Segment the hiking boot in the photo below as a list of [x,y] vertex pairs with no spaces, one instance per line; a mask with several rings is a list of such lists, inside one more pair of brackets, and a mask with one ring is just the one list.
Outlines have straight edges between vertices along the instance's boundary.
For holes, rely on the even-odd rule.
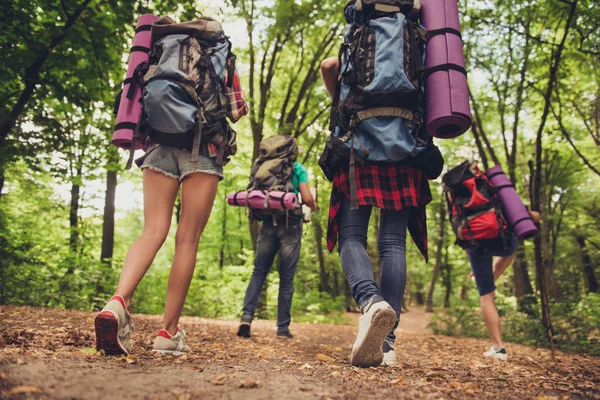
[[382,347],[384,341],[396,322],[396,313],[390,305],[379,296],[374,296],[363,310],[363,314],[359,319],[359,331],[351,353],[351,361],[352,365],[360,367],[370,367],[379,366],[383,360],[383,354]]
[[237,334],[237,336],[245,338],[250,338],[251,336],[251,327],[252,317],[246,315],[242,315],[240,325]]
[[191,351],[189,347],[186,343],[186,332],[178,327],[175,335],[170,335],[167,330],[161,329],[155,339],[152,352],[156,354],[167,355],[180,356]]
[[130,339],[131,332],[135,329],[131,316],[131,312],[126,309],[124,298],[115,294],[109,301],[100,313],[95,317],[96,347],[98,351],[103,350],[108,355],[118,355],[123,354],[128,355],[132,350]]
[[383,358],[382,365],[387,366],[394,366],[396,363],[396,354],[393,347],[388,341],[389,340],[385,340],[382,347],[383,354]]
[[277,333],[277,337],[286,338],[292,339],[294,337],[292,333],[288,330],[290,329],[280,330],[278,328]]
[[499,348],[494,345],[493,344],[488,351],[483,353],[483,356],[487,358],[496,359],[504,361],[507,361],[508,357],[508,355],[504,347]]

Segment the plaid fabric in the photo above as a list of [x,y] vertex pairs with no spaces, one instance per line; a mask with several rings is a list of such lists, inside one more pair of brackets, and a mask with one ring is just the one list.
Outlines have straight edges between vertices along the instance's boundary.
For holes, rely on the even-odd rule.
[[[227,108],[227,116],[233,123],[237,122],[240,118],[248,113],[248,106],[244,99],[244,94],[237,69],[234,69],[234,78],[232,87],[230,88],[226,86]],[[228,78],[228,67],[226,69],[224,81],[227,82]],[[228,63],[232,62],[230,59]]]
[[[416,245],[427,262],[428,258],[428,247],[426,217],[426,206],[432,199],[430,188],[426,175],[420,170],[403,165],[385,164],[367,164],[356,167],[357,198],[360,205],[371,205],[381,209],[400,210],[409,207],[414,207],[416,211],[409,214],[408,230]],[[337,241],[339,229],[338,213],[340,209],[343,196],[350,199],[349,178],[349,172],[342,170],[334,177],[330,202],[327,244],[329,251],[333,251]]]

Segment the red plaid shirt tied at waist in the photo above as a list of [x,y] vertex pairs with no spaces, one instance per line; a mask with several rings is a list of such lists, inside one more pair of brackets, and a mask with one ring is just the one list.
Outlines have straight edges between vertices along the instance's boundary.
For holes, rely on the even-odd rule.
[[[423,257],[428,261],[428,249],[426,215],[426,205],[431,202],[432,198],[428,180],[425,173],[417,169],[403,165],[391,164],[373,164],[367,163],[355,168],[356,175],[357,197],[359,205],[369,205],[388,210],[399,210],[410,207],[414,210],[409,214],[408,230]],[[330,202],[327,242],[328,249],[332,251],[337,243],[339,228],[338,215],[343,197],[350,199],[350,180],[348,171],[341,170],[334,178]]]

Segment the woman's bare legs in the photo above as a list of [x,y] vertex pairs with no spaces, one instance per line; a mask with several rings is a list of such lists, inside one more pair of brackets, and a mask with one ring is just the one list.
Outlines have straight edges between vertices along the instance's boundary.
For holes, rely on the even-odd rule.
[[143,172],[144,216],[144,226],[142,235],[132,244],[125,259],[116,293],[124,298],[127,307],[129,307],[134,291],[152,263],[157,253],[167,236],[171,222],[174,204],[179,187],[179,181],[166,176],[159,172],[146,168]]
[[165,308],[163,328],[171,334],[175,334],[195,268],[199,240],[202,232],[205,227],[211,212],[216,195],[219,180],[217,176],[201,173],[195,173],[188,176],[182,183],[182,209],[180,221],[177,231],[175,255],[169,277],[167,296]]

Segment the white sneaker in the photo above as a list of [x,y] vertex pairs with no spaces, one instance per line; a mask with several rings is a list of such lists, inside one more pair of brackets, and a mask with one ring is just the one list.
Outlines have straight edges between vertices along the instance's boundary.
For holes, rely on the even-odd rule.
[[178,327],[175,335],[170,335],[165,329],[161,329],[159,333],[155,339],[152,352],[156,354],[179,356],[190,352],[190,348],[186,343],[186,332]]
[[379,366],[383,360],[383,355],[382,346],[385,339],[393,327],[396,321],[396,313],[386,301],[379,301],[374,297],[364,310],[364,314],[359,319],[359,331],[351,353],[351,362],[353,366],[366,367]]
[[487,358],[496,359],[504,361],[507,361],[508,357],[508,355],[504,347],[500,348],[497,348],[497,347],[493,345],[489,350],[489,351],[483,353],[483,356]]
[[383,355],[383,360],[381,365],[386,366],[392,366],[396,365],[397,357],[396,359],[396,354],[392,345],[386,340],[385,340],[382,347]]

